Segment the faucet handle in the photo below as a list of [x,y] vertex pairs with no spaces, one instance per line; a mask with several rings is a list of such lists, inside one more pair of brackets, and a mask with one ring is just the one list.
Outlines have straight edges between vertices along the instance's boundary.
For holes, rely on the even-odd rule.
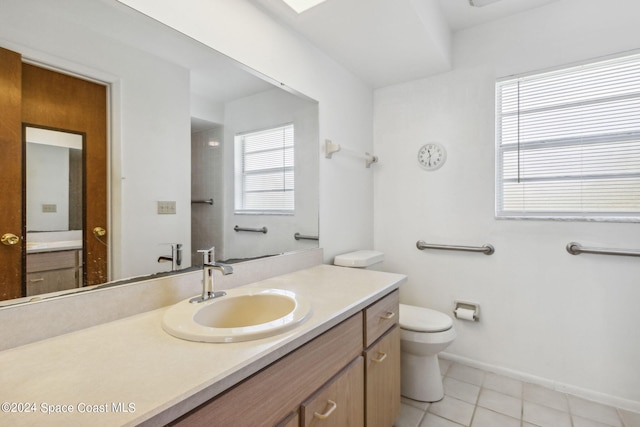
[[206,249],[202,249],[197,251],[198,253],[202,253],[203,255],[203,265],[215,261],[215,246],[210,247],[212,248]]

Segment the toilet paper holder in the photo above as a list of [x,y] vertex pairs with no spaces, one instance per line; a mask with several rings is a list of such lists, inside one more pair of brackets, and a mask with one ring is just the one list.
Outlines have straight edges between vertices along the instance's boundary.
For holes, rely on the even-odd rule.
[[454,301],[454,307],[453,314],[457,319],[473,321],[479,321],[479,314],[480,308],[479,304],[475,303],[468,302],[462,301]]

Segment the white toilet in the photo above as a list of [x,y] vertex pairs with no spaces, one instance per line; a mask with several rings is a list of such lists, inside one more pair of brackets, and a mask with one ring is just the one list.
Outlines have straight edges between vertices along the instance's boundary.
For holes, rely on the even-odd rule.
[[[430,309],[400,303],[400,313],[399,320],[401,331],[401,394],[406,397],[417,401],[433,402],[441,400],[444,396],[442,380],[437,355],[452,343],[456,336],[452,318],[446,314]],[[369,269],[378,269],[385,256],[380,251],[362,250],[341,255],[335,257],[334,264],[347,267],[353,267]]]
[[400,304],[401,352],[401,368],[402,372],[401,385],[401,395],[414,400],[429,402],[439,401],[444,397],[444,393],[439,363],[437,355],[452,343],[456,336],[452,318],[443,313],[430,309],[403,304]]

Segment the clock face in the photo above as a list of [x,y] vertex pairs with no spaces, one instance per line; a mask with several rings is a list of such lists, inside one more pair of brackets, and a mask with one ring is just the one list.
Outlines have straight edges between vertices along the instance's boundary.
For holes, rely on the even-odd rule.
[[435,170],[439,168],[445,163],[446,157],[446,152],[443,146],[439,144],[435,143],[424,144],[419,150],[418,153],[418,161],[421,167],[425,169],[430,171]]

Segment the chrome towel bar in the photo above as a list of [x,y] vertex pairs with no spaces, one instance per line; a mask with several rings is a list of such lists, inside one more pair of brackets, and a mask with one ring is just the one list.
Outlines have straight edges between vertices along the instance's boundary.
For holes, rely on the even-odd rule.
[[252,232],[260,232],[266,234],[268,231],[266,226],[264,226],[260,228],[249,228],[239,227],[237,224],[234,228],[235,231],[237,232],[241,231]]
[[214,203],[214,201],[211,197],[210,199],[204,200],[192,200],[191,203],[194,204],[208,204],[213,205]]
[[319,240],[319,238],[320,237],[316,236],[303,235],[298,232],[297,231],[294,235],[295,240],[299,240],[303,239],[308,240]]
[[420,240],[415,244],[419,250],[427,249],[450,250],[458,251],[479,252],[489,255],[494,254],[495,250],[493,246],[489,244],[479,247],[463,246],[432,244],[425,243],[425,242]]
[[640,257],[640,251],[636,251],[623,249],[616,249],[594,248],[588,248],[583,246],[576,242],[569,242],[566,247],[567,252],[573,255],[577,255],[582,253],[597,254],[606,255],[629,256],[633,256]]

